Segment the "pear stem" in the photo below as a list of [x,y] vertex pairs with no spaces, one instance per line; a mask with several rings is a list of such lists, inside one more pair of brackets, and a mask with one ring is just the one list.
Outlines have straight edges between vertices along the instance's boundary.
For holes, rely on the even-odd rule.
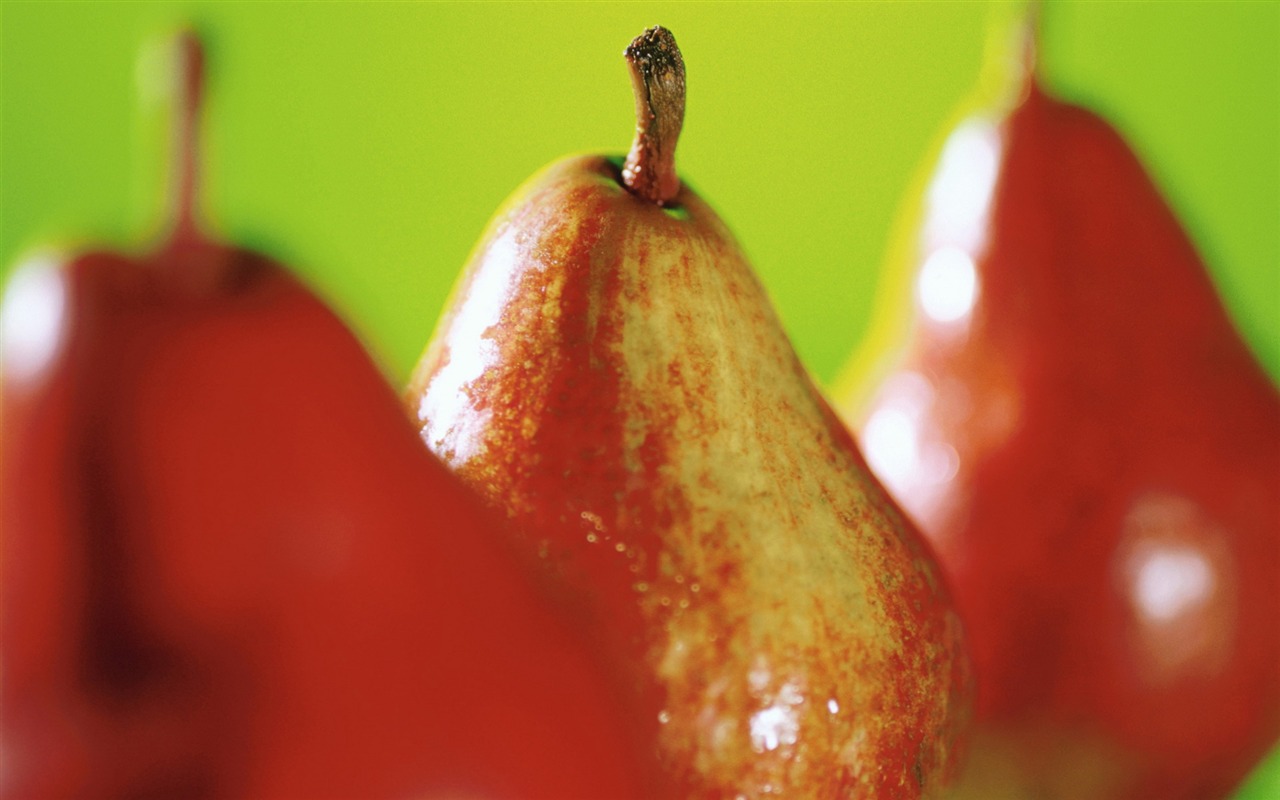
[[622,171],[623,183],[632,194],[661,206],[673,200],[680,191],[680,181],[675,169],[674,158],[675,147],[683,124],[686,90],[684,62],[671,31],[656,25],[634,39],[624,52],[628,64],[634,92],[637,124],[634,140]]
[[1035,83],[1038,79],[1040,68],[1039,50],[1042,36],[1041,32],[1043,15],[1043,6],[1041,0],[1028,0],[1020,26],[1021,66],[1026,80],[1030,83]]
[[173,219],[172,242],[195,241],[201,239],[196,208],[199,187],[198,144],[198,125],[203,92],[204,50],[196,34],[190,31],[184,31],[176,37],[175,45],[177,65],[175,71],[171,203]]

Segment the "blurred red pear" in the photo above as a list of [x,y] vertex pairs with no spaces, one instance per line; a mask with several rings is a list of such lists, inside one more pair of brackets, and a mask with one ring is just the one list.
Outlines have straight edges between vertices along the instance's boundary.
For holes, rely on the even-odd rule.
[[393,392],[344,324],[285,270],[262,255],[213,242],[196,226],[194,129],[201,68],[199,44],[189,35],[179,41],[186,102],[180,118],[175,223],[160,248],[137,257],[100,251],[28,265],[16,274],[5,298],[3,387],[2,700],[3,797],[25,800],[40,797],[637,797],[653,787],[626,711],[573,625],[500,545],[495,522],[420,445]]
[[1098,116],[1046,93],[1034,71],[1034,34],[1024,34],[1008,101],[970,117],[951,132],[923,199],[910,262],[913,320],[875,371],[849,377],[840,401],[878,475],[932,540],[952,581],[973,645],[979,680],[979,730],[969,788],[971,796],[1201,798],[1227,795],[1280,733],[1280,640],[1275,589],[1280,570],[1280,396],[1237,333],[1188,237],[1124,140]]

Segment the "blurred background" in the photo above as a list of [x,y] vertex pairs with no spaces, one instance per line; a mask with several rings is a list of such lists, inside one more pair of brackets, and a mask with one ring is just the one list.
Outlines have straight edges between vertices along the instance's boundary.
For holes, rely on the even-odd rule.
[[[893,222],[905,193],[977,82],[990,26],[1010,11],[998,3],[412,3],[6,2],[0,5],[0,264],[4,276],[34,247],[101,244],[135,250],[154,240],[165,210],[169,112],[163,84],[163,36],[181,23],[194,23],[208,40],[208,90],[204,121],[205,212],[214,233],[285,260],[344,315],[397,385],[404,380],[429,337],[458,270],[491,214],[513,189],[544,164],[570,152],[627,150],[635,117],[621,49],[643,28],[660,22],[673,30],[686,57],[689,84],[688,112],[677,159],[682,175],[718,208],[752,258],[803,358],[821,382],[830,382],[865,332]],[[1280,2],[1046,3],[1041,66],[1048,87],[1103,114],[1128,138],[1188,229],[1242,331],[1274,380],[1280,375]],[[1239,797],[1280,797],[1280,750]]]

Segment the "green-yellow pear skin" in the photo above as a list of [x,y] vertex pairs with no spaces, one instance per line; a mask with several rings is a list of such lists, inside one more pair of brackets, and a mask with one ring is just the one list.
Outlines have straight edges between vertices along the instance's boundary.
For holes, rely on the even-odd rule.
[[579,595],[593,618],[593,632],[619,664],[649,717],[662,762],[685,797],[921,798],[938,796],[955,768],[970,705],[970,668],[959,622],[928,547],[873,479],[854,442],[810,381],[740,247],[710,207],[675,176],[672,156],[685,102],[683,61],[669,32],[655,27],[627,48],[640,124],[628,160],[579,155],[553,164],[532,179],[500,211],[476,249],[406,394],[426,444],[475,490],[515,522],[517,544],[540,556],[547,571]]

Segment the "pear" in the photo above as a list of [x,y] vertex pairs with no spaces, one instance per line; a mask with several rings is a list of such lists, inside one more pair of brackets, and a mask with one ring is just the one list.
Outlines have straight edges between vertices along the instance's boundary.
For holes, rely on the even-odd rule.
[[643,752],[611,680],[563,607],[557,607],[498,540],[497,522],[420,444],[393,391],[345,325],[281,266],[260,254],[218,243],[202,232],[194,214],[195,116],[202,60],[197,41],[180,38],[181,75],[188,92],[179,126],[177,216],[161,246],[138,256],[99,250],[26,265],[8,288],[4,308],[2,523],[0,722],[4,798],[117,797],[651,797]]
[[961,628],[927,546],[871,477],[854,443],[811,381],[738,244],[707,203],[678,179],[672,162],[685,104],[684,63],[671,32],[655,26],[624,51],[636,96],[637,134],[627,160],[593,155],[570,157],[547,167],[511,197],[480,240],[405,394],[427,446],[513,524],[517,545],[540,557],[547,573],[581,596],[594,617],[590,629],[625,670],[656,731],[659,757],[686,797],[936,797],[955,764],[969,700],[969,669]]
[[913,293],[892,292],[881,307],[911,320],[883,339],[894,346],[864,359],[836,395],[842,413],[857,427],[871,466],[933,541],[950,576],[971,639],[979,681],[978,724],[968,788],[973,797],[1205,798],[1225,796],[1280,734],[1280,637],[1274,588],[1280,572],[1280,396],[1234,328],[1192,243],[1119,133],[1094,113],[1053,97],[1036,77],[1034,19],[1015,26],[1013,48],[998,49],[991,67],[1003,76],[1002,93],[951,131],[918,209],[921,218],[889,283]]

